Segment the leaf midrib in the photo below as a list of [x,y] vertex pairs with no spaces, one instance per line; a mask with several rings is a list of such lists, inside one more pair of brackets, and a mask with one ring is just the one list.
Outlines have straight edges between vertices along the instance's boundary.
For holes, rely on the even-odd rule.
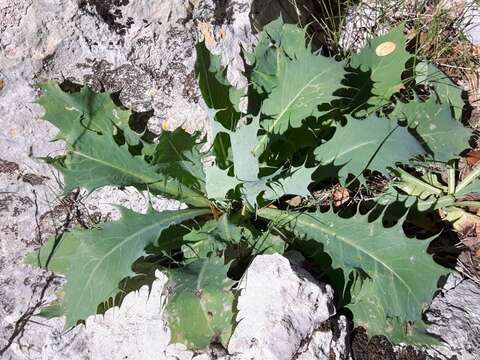
[[[196,210],[184,211],[180,214],[174,215],[165,220],[162,220],[139,230],[126,237],[126,238],[116,245],[102,257],[97,259],[97,263],[90,273],[90,274],[86,283],[84,283],[83,289],[87,289],[94,275],[97,271],[100,266],[104,264],[105,260],[111,255],[116,252],[116,250],[132,240],[132,238],[136,237],[157,227],[158,227],[160,232],[166,228],[176,223],[179,219],[183,218],[187,219],[195,217],[206,213],[207,211],[204,209],[194,209]],[[79,305],[84,297],[86,291],[82,290],[81,294],[78,298],[74,307],[76,313]],[[147,243],[145,247],[149,244]]]
[[262,147],[268,137],[268,135],[277,124],[280,120],[290,108],[292,105],[305,90],[309,86],[319,77],[325,73],[326,72],[320,72],[304,85],[291,100],[284,108],[281,112],[274,120],[271,124],[266,131],[267,133],[262,136],[258,143],[253,150],[253,152],[257,157],[259,156],[258,152]]
[[306,226],[309,226],[315,228],[315,224],[318,224],[317,229],[327,234],[332,235],[337,239],[343,240],[343,242],[360,251],[380,264],[397,278],[405,287],[412,296],[418,303],[422,303],[416,298],[414,291],[410,287],[397,272],[385,263],[362,247],[348,240],[348,238],[344,236],[339,235],[334,232],[330,230],[328,226],[323,226],[317,219],[313,218],[314,223],[310,224],[304,220],[302,215],[298,221]]
[[[180,184],[179,185],[176,179],[174,183],[179,186],[172,185],[170,180],[165,178],[160,174],[158,174],[159,178],[150,177],[140,173],[134,173],[125,168],[95,157],[93,157],[77,150],[72,150],[72,153],[87,159],[101,164],[123,173],[140,181],[146,184],[150,184],[154,185],[162,181],[164,182],[164,186],[161,191],[177,198],[180,197],[185,202],[195,206],[203,206],[208,205],[208,200],[202,201],[204,198],[201,194],[187,187],[183,187],[182,191],[178,191]],[[181,196],[182,193],[188,196]]]
[[[421,302],[415,295],[414,291],[410,287],[403,279],[400,275],[396,273],[393,269],[375,256],[357,244],[351,242],[344,236],[339,235],[333,231],[327,226],[323,226],[317,219],[311,217],[312,221],[308,222],[304,220],[304,216],[309,214],[294,216],[286,214],[288,222],[285,225],[289,223],[293,220],[295,220],[305,226],[309,227],[324,233],[335,236],[336,239],[340,239],[342,241],[346,244],[360,251],[380,264],[392,274],[400,281],[415,300],[419,305]],[[256,214],[260,216],[265,215],[266,218],[271,219],[278,218],[278,215],[285,215],[283,212],[270,209],[262,209]]]
[[[342,152],[328,159],[322,161],[326,164],[332,162],[337,159],[340,158],[346,154],[358,149],[362,147],[365,147],[369,145],[374,145],[378,143],[379,141],[377,138],[376,140],[372,140],[361,143],[349,148]],[[319,149],[319,153],[320,153],[321,147],[320,145]]]

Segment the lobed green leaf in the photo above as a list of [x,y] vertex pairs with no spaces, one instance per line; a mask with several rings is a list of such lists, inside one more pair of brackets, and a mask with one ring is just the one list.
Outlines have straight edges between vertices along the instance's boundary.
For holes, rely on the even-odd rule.
[[343,269],[346,277],[354,270],[361,269],[372,281],[368,295],[376,298],[388,317],[397,318],[403,321],[410,320],[420,320],[423,309],[431,300],[433,295],[436,290],[439,277],[447,273],[446,269],[435,263],[430,255],[426,251],[429,241],[420,241],[406,237],[400,224],[390,228],[384,228],[381,219],[371,223],[367,222],[369,217],[357,215],[351,218],[342,218],[332,212],[324,213],[295,213],[266,208],[258,211],[258,216],[272,220],[279,226],[286,227],[292,231],[301,238],[311,239],[319,242],[331,257],[333,267]]
[[64,328],[69,328],[76,325],[78,321],[84,320],[89,316],[95,314],[99,305],[119,293],[119,284],[121,280],[134,274],[131,267],[135,260],[146,255],[145,248],[149,245],[153,244],[164,249],[168,249],[181,244],[163,243],[156,243],[163,230],[167,229],[171,226],[209,213],[210,209],[193,209],[174,211],[166,211],[159,213],[151,209],[145,215],[136,213],[125,208],[120,208],[122,216],[121,220],[100,225],[96,228],[89,230],[73,230],[68,232],[58,241],[52,239],[36,254],[29,257],[28,262],[33,263],[37,260],[39,266],[49,265],[49,269],[66,275],[67,281],[65,288],[64,303],[66,319]]

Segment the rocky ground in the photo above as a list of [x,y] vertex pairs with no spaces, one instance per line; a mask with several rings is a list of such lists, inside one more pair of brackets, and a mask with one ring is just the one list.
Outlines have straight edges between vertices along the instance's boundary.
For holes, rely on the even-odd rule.
[[[120,101],[140,119],[150,118],[147,124],[153,132],[160,132],[160,123],[208,132],[205,112],[194,78],[194,46],[199,37],[230,66],[228,76],[232,83],[242,86],[240,48],[249,48],[256,42],[250,19],[252,13],[254,27],[276,17],[281,9],[285,17],[295,18],[294,12],[280,8],[279,1],[219,0],[0,0],[0,324],[0,359],[193,359],[227,358],[232,359],[423,359],[480,359],[480,288],[476,283],[457,274],[451,275],[427,313],[431,331],[446,341],[440,346],[420,353],[410,348],[394,348],[381,338],[368,339],[360,329],[352,330],[352,326],[344,316],[336,315],[331,287],[315,280],[302,266],[300,254],[259,256],[248,270],[249,282],[239,284],[243,291],[238,303],[240,324],[236,329],[227,349],[213,347],[206,353],[196,355],[180,344],[170,344],[169,328],[162,318],[163,289],[167,278],[159,272],[148,297],[147,287],[128,295],[121,309],[111,309],[103,316],[89,317],[86,325],[64,333],[61,320],[46,320],[37,316],[40,307],[53,299],[62,279],[52,274],[23,265],[23,258],[52,235],[74,224],[91,224],[119,216],[110,203],[120,204],[139,211],[147,210],[147,198],[131,189],[103,189],[88,195],[82,192],[62,196],[59,175],[40,161],[40,157],[62,152],[62,144],[49,142],[56,131],[41,119],[43,109],[34,102],[38,93],[34,84],[49,79],[87,84],[94,89],[118,92]],[[183,206],[175,201],[155,199],[154,206],[159,209],[173,209]]]

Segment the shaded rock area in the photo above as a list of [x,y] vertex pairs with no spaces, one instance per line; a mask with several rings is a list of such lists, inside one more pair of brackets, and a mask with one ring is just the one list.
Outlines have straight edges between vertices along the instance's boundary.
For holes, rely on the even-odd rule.
[[454,359],[471,360],[480,358],[480,288],[478,284],[471,280],[463,278],[460,274],[456,273],[450,275],[440,294],[434,300],[426,313],[427,320],[432,323],[428,331],[443,340],[442,344],[434,349],[428,351],[429,356],[436,359]]
[[[149,199],[132,188],[121,189],[108,187],[88,194],[82,191],[66,194],[61,192],[62,180],[58,173],[37,159],[44,156],[60,154],[64,148],[62,142],[50,142],[57,130],[41,119],[43,109],[35,103],[38,92],[35,84],[52,79],[64,83],[65,88],[85,83],[97,91],[109,91],[139,119],[148,120],[148,128],[157,135],[165,122],[171,128],[179,126],[208,133],[207,116],[196,84],[194,71],[195,43],[200,39],[228,65],[227,78],[237,86],[245,85],[241,49],[250,50],[255,42],[255,32],[264,24],[281,14],[288,21],[306,23],[312,20],[305,9],[315,8],[315,1],[306,1],[298,8],[280,1],[231,0],[0,0],[0,359],[172,359],[310,359],[343,360],[352,359],[480,359],[477,345],[480,332],[480,289],[474,282],[452,275],[426,315],[433,324],[429,330],[447,342],[425,353],[408,347],[394,348],[382,336],[370,340],[361,329],[351,330],[352,325],[345,316],[336,314],[331,287],[317,281],[304,269],[300,254],[260,256],[256,258],[240,283],[238,324],[227,349],[213,346],[202,353],[194,353],[181,344],[170,344],[170,332],[163,318],[165,275],[158,273],[150,291],[145,287],[125,298],[122,308],[112,308],[103,316],[91,316],[84,325],[64,333],[62,319],[46,320],[37,316],[42,306],[51,302],[64,281],[61,277],[23,265],[24,256],[37,248],[50,237],[74,226],[89,227],[99,222],[118,218],[118,211],[111,204],[119,204],[140,212],[146,211]],[[173,201],[153,197],[153,205],[157,210],[178,209],[184,205]]]

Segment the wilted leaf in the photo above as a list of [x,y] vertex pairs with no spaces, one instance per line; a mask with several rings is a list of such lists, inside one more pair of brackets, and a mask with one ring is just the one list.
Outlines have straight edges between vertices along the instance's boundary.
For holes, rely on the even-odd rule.
[[471,166],[475,166],[480,160],[480,150],[471,150],[465,155],[465,159],[468,165]]
[[334,189],[333,193],[332,194],[332,200],[333,204],[335,207],[339,207],[345,203],[349,201],[350,197],[349,190],[339,185],[337,185]]

